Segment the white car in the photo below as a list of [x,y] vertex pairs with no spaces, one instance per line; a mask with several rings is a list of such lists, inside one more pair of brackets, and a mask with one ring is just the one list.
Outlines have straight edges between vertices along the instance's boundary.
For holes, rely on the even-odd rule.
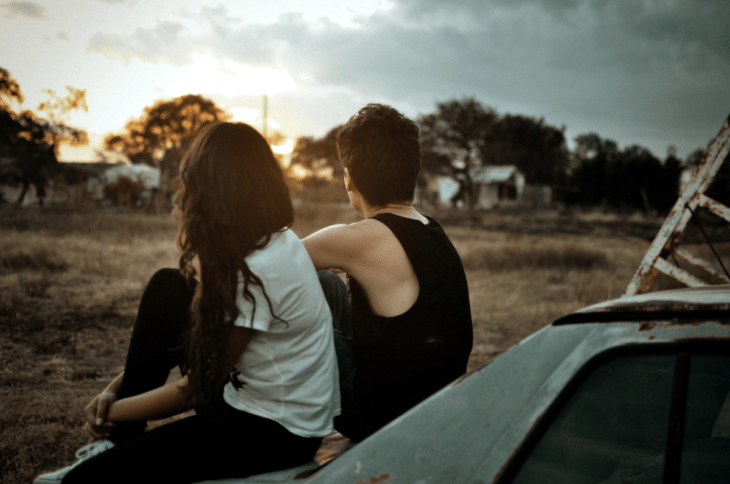
[[555,321],[492,361],[459,379],[322,467],[316,462],[283,471],[224,482],[257,483],[463,483],[582,483],[730,483],[730,285],[650,293],[597,304]]

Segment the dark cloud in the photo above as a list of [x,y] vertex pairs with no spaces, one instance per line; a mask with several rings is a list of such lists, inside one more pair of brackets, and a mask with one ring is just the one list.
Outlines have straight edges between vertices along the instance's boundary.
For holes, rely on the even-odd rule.
[[38,4],[31,2],[24,2],[12,1],[10,2],[0,3],[0,8],[7,11],[5,17],[10,19],[18,17],[24,17],[38,19],[45,19],[45,8]]
[[[342,26],[323,19],[313,25],[298,14],[283,15],[276,23],[264,25],[231,18],[224,7],[208,8],[187,14],[197,22],[202,32],[194,35],[176,24],[162,24],[154,29],[139,29],[127,37],[96,34],[90,48],[128,60],[133,55],[152,62],[186,63],[191,49],[200,45],[212,47],[217,54],[251,65],[286,69],[301,88],[317,99],[312,90],[357,93],[364,99],[407,105],[426,113],[435,108],[435,102],[470,95],[502,111],[541,116],[556,125],[567,124],[572,133],[595,130],[624,144],[649,143],[658,151],[674,140],[687,151],[711,138],[724,118],[730,93],[730,2],[723,0],[658,2],[646,0],[400,0],[392,10],[356,20],[356,28]],[[293,93],[289,101],[299,106],[313,107]],[[351,111],[353,100],[342,110]]]

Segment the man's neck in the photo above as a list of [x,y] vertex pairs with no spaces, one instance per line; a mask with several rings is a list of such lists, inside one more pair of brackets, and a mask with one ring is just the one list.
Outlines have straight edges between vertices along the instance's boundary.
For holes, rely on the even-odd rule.
[[428,223],[427,219],[414,208],[411,203],[391,203],[386,205],[377,207],[366,206],[363,211],[363,216],[368,219],[373,217],[375,215],[382,213],[391,213],[406,218],[417,220],[423,223]]

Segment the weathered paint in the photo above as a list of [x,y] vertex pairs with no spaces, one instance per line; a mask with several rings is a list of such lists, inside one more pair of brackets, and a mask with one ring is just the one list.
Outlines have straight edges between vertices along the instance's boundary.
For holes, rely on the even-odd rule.
[[730,209],[703,194],[699,198],[699,205],[706,208],[712,213],[730,222]]
[[680,311],[685,312],[719,310],[730,310],[730,285],[716,285],[697,288],[687,288],[633,296],[629,296],[592,305],[576,312],[580,314],[604,312],[632,312]]
[[359,481],[355,484],[378,484],[390,481],[392,477],[390,473],[383,473],[377,476],[371,477],[365,480]]
[[700,279],[694,276],[688,272],[672,264],[661,258],[657,258],[654,262],[654,267],[662,273],[680,282],[689,287],[702,287],[708,285]]
[[624,297],[644,293],[649,290],[660,271],[672,277],[679,276],[682,283],[686,284],[688,280],[684,274],[671,270],[665,259],[675,250],[679,238],[691,217],[692,213],[701,202],[711,205],[713,213],[717,213],[721,216],[730,215],[730,210],[717,203],[711,204],[705,198],[701,198],[717,173],[724,160],[730,152],[730,115],[723,124],[720,130],[708,149],[693,178],[682,193],[670,212],[624,293]]
[[717,279],[722,281],[725,283],[730,283],[730,278],[728,278],[724,272],[722,272],[710,263],[704,260],[681,248],[676,248],[675,254],[711,275]]

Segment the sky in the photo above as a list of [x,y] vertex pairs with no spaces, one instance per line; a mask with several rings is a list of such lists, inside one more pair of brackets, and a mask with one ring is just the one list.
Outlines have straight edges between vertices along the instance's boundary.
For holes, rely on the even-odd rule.
[[140,117],[145,106],[188,93],[202,94],[240,120],[261,128],[263,95],[268,94],[269,130],[278,130],[290,138],[306,135],[320,137],[370,102],[388,103],[411,118],[435,112],[438,102],[472,97],[501,114],[520,114],[544,119],[550,126],[563,127],[570,146],[577,135],[592,132],[617,142],[621,148],[636,144],[647,147],[662,160],[672,144],[681,159],[697,148],[706,147],[730,112],[730,0],[235,0],[62,0],[0,1],[0,64],[18,81],[25,96],[24,108],[33,109],[48,96],[42,90],[49,88],[64,96],[67,85],[86,90],[88,113],[73,113],[67,123],[88,131],[93,142],[99,142],[106,133],[121,132],[129,119]]

